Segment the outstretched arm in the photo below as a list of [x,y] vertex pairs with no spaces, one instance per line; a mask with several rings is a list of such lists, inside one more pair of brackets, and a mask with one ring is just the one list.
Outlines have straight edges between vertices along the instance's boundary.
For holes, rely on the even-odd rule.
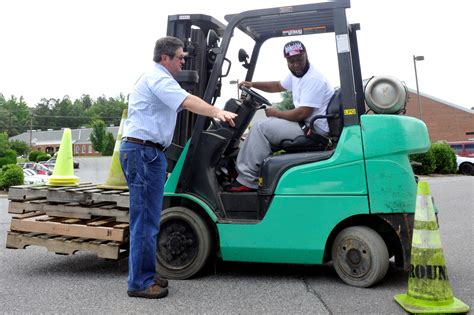
[[219,120],[228,122],[232,127],[235,127],[235,124],[233,120],[238,115],[229,111],[225,111],[209,104],[200,98],[196,96],[189,94],[185,99],[182,104],[183,108],[197,114],[219,119]]
[[279,81],[273,81],[257,82],[244,81],[240,82],[239,86],[244,86],[248,88],[255,88],[263,91],[272,93],[285,91],[285,90],[281,85]]

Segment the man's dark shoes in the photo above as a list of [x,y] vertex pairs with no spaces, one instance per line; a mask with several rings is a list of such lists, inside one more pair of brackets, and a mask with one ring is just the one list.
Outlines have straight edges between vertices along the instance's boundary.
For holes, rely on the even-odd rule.
[[253,192],[257,190],[241,184],[236,180],[230,185],[225,187],[225,191],[230,192]]
[[135,297],[151,299],[157,299],[165,297],[168,295],[168,290],[169,289],[160,287],[158,284],[155,284],[142,291],[127,291],[129,297]]
[[168,280],[163,278],[158,275],[155,275],[154,279],[156,284],[162,288],[167,288],[168,286]]

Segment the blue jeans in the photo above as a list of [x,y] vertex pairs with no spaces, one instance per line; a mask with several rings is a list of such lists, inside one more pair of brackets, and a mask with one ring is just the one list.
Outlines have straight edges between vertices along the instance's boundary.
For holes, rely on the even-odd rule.
[[160,219],[163,202],[163,193],[167,167],[165,154],[157,148],[146,146],[125,141],[122,141],[120,152],[120,161],[129,188],[130,196],[130,207],[129,211],[130,219],[130,239],[129,262],[128,291],[139,291],[144,290],[155,283],[154,278],[156,271],[157,236],[159,232]]

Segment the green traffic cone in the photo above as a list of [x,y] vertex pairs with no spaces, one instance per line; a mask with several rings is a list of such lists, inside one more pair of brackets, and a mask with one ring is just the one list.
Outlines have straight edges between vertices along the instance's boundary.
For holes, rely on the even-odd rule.
[[432,201],[427,181],[420,181],[418,185],[417,197],[411,255],[411,261],[408,284],[408,292],[405,294],[398,294],[394,298],[401,306],[404,310],[410,313],[464,313],[469,311],[470,307],[453,296],[452,290],[449,281],[442,248],[441,241]]
[[97,188],[106,189],[116,189],[127,190],[128,188],[127,184],[120,162],[119,158],[119,154],[121,142],[123,131],[123,126],[124,122],[128,115],[128,110],[124,109],[121,120],[117,136],[115,143],[114,150],[109,170],[108,178],[104,184],[97,185]]
[[50,176],[48,180],[47,185],[56,186],[77,186],[79,182],[79,177],[74,175],[73,161],[72,144],[71,129],[65,127],[63,134],[59,150],[53,172],[52,176]]

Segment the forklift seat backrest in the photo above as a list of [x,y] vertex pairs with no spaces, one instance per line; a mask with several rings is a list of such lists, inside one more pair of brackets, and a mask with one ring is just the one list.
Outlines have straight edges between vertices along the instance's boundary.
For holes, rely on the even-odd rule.
[[329,134],[330,137],[337,141],[341,134],[343,125],[342,102],[341,91],[339,88],[335,90],[333,95],[329,103],[327,110],[327,116],[334,116],[334,118],[328,118]]
[[343,123],[341,93],[340,89],[336,89],[330,101],[326,110],[326,115],[319,116],[317,119],[328,119],[329,135],[328,139],[322,139],[330,142],[332,145],[328,146],[324,143],[320,143],[312,139],[302,135],[290,140],[283,140],[278,146],[271,148],[275,152],[280,150],[284,150],[288,153],[303,152],[318,151],[330,149],[336,144],[342,131]]

